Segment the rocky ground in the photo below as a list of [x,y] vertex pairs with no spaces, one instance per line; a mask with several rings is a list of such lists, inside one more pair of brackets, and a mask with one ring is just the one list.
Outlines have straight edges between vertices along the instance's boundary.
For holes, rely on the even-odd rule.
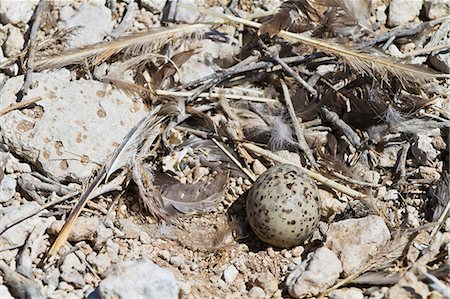
[[[177,2],[255,20],[274,14],[281,1],[144,0],[0,1],[0,281],[0,298],[369,298],[450,298],[449,279],[450,221],[447,217],[450,190],[448,172],[449,78],[435,74],[449,74],[450,1],[371,1],[369,21],[354,20],[352,26],[368,23],[373,30],[364,41],[374,52],[383,50],[388,57],[430,67],[424,72],[429,78],[416,86],[408,80],[412,71],[397,75],[365,72],[364,85],[354,76],[351,88],[337,87],[340,79],[361,71],[340,55],[315,55],[319,52],[287,44],[282,38],[258,43],[256,31],[242,24],[213,24],[222,18],[176,6]],[[311,236],[296,247],[283,249],[272,247],[257,239],[246,220],[246,197],[256,178],[279,161],[305,166],[318,184],[322,218]],[[351,102],[354,97],[368,101],[377,96],[395,103],[409,96],[420,104],[406,111],[385,108],[374,115],[359,115],[352,103],[326,106],[337,113],[325,109],[309,118],[299,99],[307,98],[309,106],[314,106],[314,91],[324,98],[331,97],[324,92],[331,85],[339,96]],[[80,198],[89,193],[91,198],[83,207],[62,247],[50,256],[51,247]],[[136,43],[120,37],[152,29],[163,30],[177,24],[186,32],[179,37],[176,32]],[[378,42],[369,42],[394,30],[405,30]],[[354,31],[350,36],[354,46],[364,44]],[[288,71],[293,69],[308,81],[303,83]],[[293,107],[291,111],[284,87],[291,91]],[[355,118],[364,118],[370,125],[361,126]],[[106,170],[98,185],[92,183],[102,175],[102,164]],[[241,71],[262,62],[260,69]],[[303,13],[294,7],[289,16]],[[352,16],[365,16],[350,9]],[[102,42],[97,48],[88,46]]]

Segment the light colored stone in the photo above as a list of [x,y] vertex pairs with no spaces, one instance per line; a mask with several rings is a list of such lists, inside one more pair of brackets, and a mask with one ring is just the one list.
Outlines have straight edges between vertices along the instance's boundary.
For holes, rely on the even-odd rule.
[[174,299],[178,299],[179,291],[179,284],[172,273],[145,259],[135,261],[121,262],[114,267],[111,272],[99,285],[95,292],[103,299],[124,298],[145,299],[157,299],[161,298]]
[[389,8],[388,25],[392,27],[405,25],[410,22],[414,21],[415,18],[419,15],[422,8],[423,0],[392,0],[390,3]]
[[[2,124],[0,128],[0,147],[12,150],[23,158],[40,166],[46,174],[57,180],[68,180],[83,181],[91,176],[100,167],[95,163],[103,163],[116,147],[122,142],[123,138],[135,124],[139,122],[146,113],[144,105],[140,102],[135,101],[120,91],[102,83],[88,80],[70,81],[70,73],[67,69],[51,73],[37,73],[33,74],[33,80],[37,86],[30,90],[27,97],[31,98],[39,96],[44,97],[37,105],[42,108],[43,114],[37,117],[31,117],[17,110],[2,116]],[[10,79],[6,82],[0,95],[0,110],[15,102],[16,95],[23,83],[23,75]]]
[[14,299],[14,298],[10,293],[8,288],[4,285],[0,285],[0,298],[5,299]]
[[24,38],[20,29],[12,25],[8,24],[8,25],[2,27],[1,30],[3,31],[7,30],[8,37],[7,38],[3,45],[3,52],[5,56],[10,58],[18,56],[20,54],[24,44]]
[[0,152],[0,169],[4,171],[5,173],[10,174],[18,172],[19,173],[27,173],[31,172],[31,166],[25,163],[22,163],[12,155],[9,153]]
[[263,299],[267,296],[266,295],[265,291],[261,288],[257,286],[255,286],[251,288],[249,292],[249,298],[259,299]]
[[87,261],[94,267],[98,274],[99,273],[103,273],[110,267],[111,263],[111,259],[108,255],[108,254],[101,253],[97,255],[96,255],[92,253],[87,256]]
[[428,18],[433,20],[436,19],[450,15],[450,0],[426,0],[424,1],[425,13]]
[[342,263],[344,274],[348,276],[361,267],[367,261],[378,252],[379,249],[387,243],[390,238],[390,231],[381,217],[372,215],[358,219],[350,219],[337,222],[331,224],[327,232],[327,237],[325,245],[336,253]]
[[142,7],[143,7],[155,13],[161,13],[166,3],[166,0],[141,0],[140,2]]
[[395,166],[397,162],[398,156],[399,151],[402,149],[402,145],[392,145],[383,149],[383,151],[380,155],[379,157],[378,166],[383,167],[389,168]]
[[252,285],[260,287],[270,296],[278,290],[278,281],[275,277],[270,271],[267,271],[263,273],[259,273],[255,274],[250,277],[250,281]]
[[239,272],[235,267],[234,265],[229,265],[223,272],[223,278],[226,283],[229,284],[233,283],[237,277],[237,276],[239,273]]
[[62,22],[61,26],[64,28],[72,28],[80,26],[82,27],[76,30],[75,34],[67,39],[68,45],[72,48],[85,46],[99,42],[103,40],[103,38],[110,34],[113,28],[113,23],[111,14],[111,10],[106,7],[96,3],[84,3],[72,17]]
[[[92,241],[96,241],[101,240],[105,242],[110,236],[111,238],[113,234],[110,229],[106,228],[100,219],[95,217],[86,217],[82,216],[77,218],[74,225],[76,229],[71,230],[67,240],[71,241],[76,242],[84,240]],[[57,235],[66,221],[59,220],[52,223],[47,232],[52,235]]]
[[364,299],[364,295],[360,289],[354,288],[347,288],[343,289],[339,289],[332,292],[330,294],[329,298],[332,299]]
[[433,140],[433,138],[419,133],[416,140],[412,146],[411,151],[414,156],[422,165],[426,165],[436,159],[440,152],[435,149],[434,148],[432,144]]
[[178,255],[179,256],[174,256],[170,258],[170,264],[171,264],[176,267],[179,267],[185,263],[184,259],[183,257]]
[[159,252],[158,256],[162,259],[166,261],[169,261],[170,259],[170,254],[167,250],[163,250]]
[[[0,248],[4,246],[12,245],[16,245],[20,246],[24,244],[25,241],[29,234],[39,222],[44,221],[36,215],[35,215],[6,230],[0,237]],[[23,216],[31,212],[36,210],[41,206],[36,202],[27,202],[20,206],[9,206],[0,210],[0,231],[3,231],[7,224],[15,222]]]
[[11,24],[15,25],[19,23],[24,23],[24,24],[28,23],[31,18],[33,14],[35,5],[39,4],[39,0],[27,0],[23,1],[11,0],[2,0],[0,3],[0,21],[4,24]]
[[292,272],[289,275],[286,280],[286,284],[290,295],[296,298],[301,298],[315,296],[329,287],[338,279],[340,274],[342,271],[342,264],[334,253],[326,247],[321,247],[314,252],[310,253],[305,261]]
[[78,288],[83,287],[85,283],[82,273],[86,270],[86,265],[79,259],[75,253],[69,253],[64,259],[64,261],[60,268],[62,272],[61,277],[62,280],[73,285]]
[[3,203],[9,200],[14,196],[16,189],[17,182],[15,178],[11,175],[7,175],[0,179],[0,203]]

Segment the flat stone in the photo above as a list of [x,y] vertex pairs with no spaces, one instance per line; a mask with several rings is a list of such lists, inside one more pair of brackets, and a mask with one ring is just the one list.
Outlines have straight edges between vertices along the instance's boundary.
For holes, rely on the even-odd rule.
[[405,25],[410,22],[414,21],[415,18],[419,15],[422,8],[423,2],[422,0],[391,0],[389,7],[388,24],[390,27],[401,26]]
[[368,261],[372,257],[377,254],[379,249],[387,243],[390,239],[390,232],[384,221],[381,217],[373,215],[358,219],[350,219],[337,222],[330,224],[327,235],[325,246],[331,249],[339,258],[342,263],[345,276],[351,275]]
[[0,181],[0,203],[3,203],[8,201],[8,200],[12,199],[16,191],[17,182],[13,175],[5,175]]
[[[161,298],[174,299],[179,299],[179,284],[171,272],[145,259],[133,261],[122,262],[116,265],[105,279],[101,281],[95,292],[98,296],[97,298],[105,299],[122,298],[145,299],[157,299]],[[95,298],[90,296],[88,298]]]
[[239,273],[239,272],[233,265],[229,265],[223,272],[223,278],[226,283],[229,284],[233,283]]
[[315,296],[335,283],[342,271],[342,265],[337,256],[332,251],[325,247],[321,247],[314,252],[308,254],[307,259],[292,272],[289,275],[286,280],[286,285],[290,295],[296,298],[301,298]]
[[4,0],[0,2],[0,21],[4,24],[11,24],[15,25],[21,23],[25,24],[29,22],[33,14],[35,5],[39,4],[39,0],[34,0],[18,1],[12,0],[10,1]]
[[[27,99],[40,96],[44,98],[37,103],[37,112],[31,113],[26,109],[21,111],[17,110],[2,116],[2,126],[0,126],[0,144],[6,151],[11,150],[43,170],[45,174],[59,181],[66,180],[81,182],[92,176],[99,167],[97,163],[103,164],[108,157],[121,142],[130,129],[146,114],[145,108],[141,101],[136,101],[111,86],[95,81],[86,80],[70,81],[70,72],[64,69],[53,73],[37,73],[33,75],[33,80],[36,87],[30,90]],[[0,95],[0,110],[15,102],[16,95],[23,83],[23,75],[7,80]]]
[[92,3],[85,3],[68,19],[62,22],[61,26],[68,29],[70,28],[79,27],[72,36],[69,37],[67,42],[70,48],[87,46],[99,42],[103,40],[103,38],[110,34],[113,28],[113,24],[111,10],[103,5],[91,2]]

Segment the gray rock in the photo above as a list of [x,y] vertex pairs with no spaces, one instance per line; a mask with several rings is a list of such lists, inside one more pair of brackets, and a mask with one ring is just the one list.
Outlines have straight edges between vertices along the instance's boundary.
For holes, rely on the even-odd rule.
[[29,164],[19,162],[19,160],[9,153],[6,153],[0,152],[0,169],[4,170],[6,174],[10,174],[18,172],[19,173],[27,173],[31,172],[31,168]]
[[7,175],[0,179],[0,203],[3,203],[9,200],[14,196],[16,189],[17,182],[15,178],[11,175]]
[[270,296],[278,290],[278,281],[275,277],[270,271],[267,271],[263,273],[258,273],[253,275],[250,277],[250,281],[252,285],[260,287]]
[[[107,241],[111,237],[113,236],[111,229],[105,227],[103,223],[99,218],[93,217],[78,217],[74,225],[76,228],[69,233],[68,240],[71,241],[76,242],[84,240],[93,241],[98,245]],[[47,232],[52,235],[57,235],[66,221],[59,220],[52,223]]]
[[450,0],[438,0],[440,1],[432,0],[425,0],[424,3],[425,12],[426,16],[430,19],[436,19],[450,15]]
[[111,263],[111,259],[108,254],[101,253],[97,255],[96,255],[92,253],[87,256],[87,261],[94,267],[97,272],[98,273],[102,273],[104,272],[110,267]]
[[233,265],[229,265],[223,272],[223,278],[226,283],[229,284],[233,283],[237,277],[237,276],[239,273],[239,271]]
[[390,3],[389,9],[388,24],[390,27],[401,26],[413,21],[419,15],[422,8],[423,0],[392,0]]
[[[11,245],[16,245],[20,246],[24,244],[26,239],[30,233],[38,223],[46,220],[43,220],[36,215],[29,218],[10,228],[3,233],[0,238],[0,247]],[[40,207],[38,203],[34,202],[27,202],[20,206],[9,206],[0,210],[0,232],[3,231],[8,224],[15,222],[19,219],[24,215],[36,210]]]
[[64,28],[68,28],[80,27],[76,30],[76,34],[68,38],[68,44],[71,48],[80,47],[96,43],[102,41],[104,37],[110,34],[113,28],[113,23],[111,14],[111,10],[104,6],[91,3],[84,3],[75,14],[68,19],[63,21],[61,25]]
[[10,293],[8,288],[4,285],[0,285],[0,298],[5,299],[14,299],[14,298]]
[[[0,129],[0,147],[10,149],[27,160],[39,166],[49,176],[57,180],[68,180],[82,181],[90,177],[98,167],[97,163],[103,163],[111,152],[121,143],[123,138],[128,132],[146,113],[144,106],[141,102],[137,102],[120,91],[102,83],[88,80],[70,81],[70,73],[67,69],[51,73],[36,73],[33,77],[36,87],[30,90],[27,97],[31,98],[39,96],[44,98],[36,104],[42,107],[43,113],[34,118],[20,111],[14,111],[2,116],[2,125]],[[15,101],[15,95],[23,84],[23,75],[7,80],[0,95],[0,110]]]
[[342,271],[342,264],[334,253],[326,247],[321,247],[314,252],[310,253],[305,261],[292,272],[289,275],[286,280],[286,284],[290,295],[296,298],[303,298],[307,296],[315,296],[335,283]]
[[339,289],[331,292],[329,296],[330,299],[362,299],[364,298],[364,294],[363,293],[360,289],[354,288],[346,288],[344,289]]
[[140,0],[141,6],[155,13],[160,13],[163,9],[166,3],[166,0]]
[[263,299],[267,296],[266,295],[265,291],[261,288],[257,286],[255,286],[251,288],[249,292],[249,298],[262,299]]
[[170,258],[170,264],[171,264],[176,267],[179,267],[185,263],[184,259],[183,257],[178,255],[179,256],[174,256]]
[[[179,7],[178,7],[176,11],[175,20],[179,22],[191,24],[195,23],[200,17],[202,15],[198,12],[196,12],[185,8]],[[178,3],[180,3],[194,6],[199,7],[205,7],[205,1],[203,0],[179,0]]]
[[20,29],[10,24],[7,25],[2,27],[0,30],[4,32],[7,31],[7,38],[3,45],[3,50],[4,54],[7,57],[11,58],[16,56],[20,54],[23,46],[24,44],[24,38]]
[[[114,267],[111,273],[100,283],[95,292],[98,298],[104,299],[123,298],[146,299],[156,299],[163,298],[172,299],[177,299],[179,294],[179,285],[173,274],[169,271],[160,267],[146,259],[142,259],[137,261],[132,261],[122,262]],[[88,298],[96,298],[94,296]]]
[[429,163],[434,161],[440,153],[440,152],[435,149],[432,144],[433,140],[433,138],[423,134],[418,133],[416,141],[413,144],[411,148],[412,153],[419,162],[423,165],[428,165]]
[[327,235],[325,246],[331,249],[339,258],[342,263],[345,276],[351,275],[373,256],[378,253],[379,249],[387,243],[390,239],[390,232],[384,221],[381,217],[373,215],[358,219],[349,219],[330,224]]
[[39,0],[14,1],[9,1],[5,0],[0,2],[0,21],[4,24],[11,24],[15,25],[19,23],[24,23],[24,24],[28,23],[32,16],[34,10],[34,6],[38,4]]

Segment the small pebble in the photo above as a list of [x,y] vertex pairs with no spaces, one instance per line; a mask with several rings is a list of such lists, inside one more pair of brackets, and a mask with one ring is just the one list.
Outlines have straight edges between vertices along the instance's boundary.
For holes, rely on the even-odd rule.
[[149,244],[151,243],[151,239],[149,235],[147,234],[149,233],[144,232],[140,232],[139,235],[139,239],[142,244]]
[[170,259],[170,254],[167,250],[163,250],[159,252],[158,256],[162,259],[166,261],[169,261]]
[[251,298],[260,299],[264,299],[266,295],[265,291],[261,288],[257,286],[255,286],[251,288],[249,292],[249,297]]
[[236,278],[239,272],[238,271],[233,265],[231,265],[226,268],[223,273],[223,278],[225,282],[229,284],[233,282]]
[[184,258],[181,256],[175,256],[170,258],[170,264],[174,265],[174,266],[178,267],[184,264]]

